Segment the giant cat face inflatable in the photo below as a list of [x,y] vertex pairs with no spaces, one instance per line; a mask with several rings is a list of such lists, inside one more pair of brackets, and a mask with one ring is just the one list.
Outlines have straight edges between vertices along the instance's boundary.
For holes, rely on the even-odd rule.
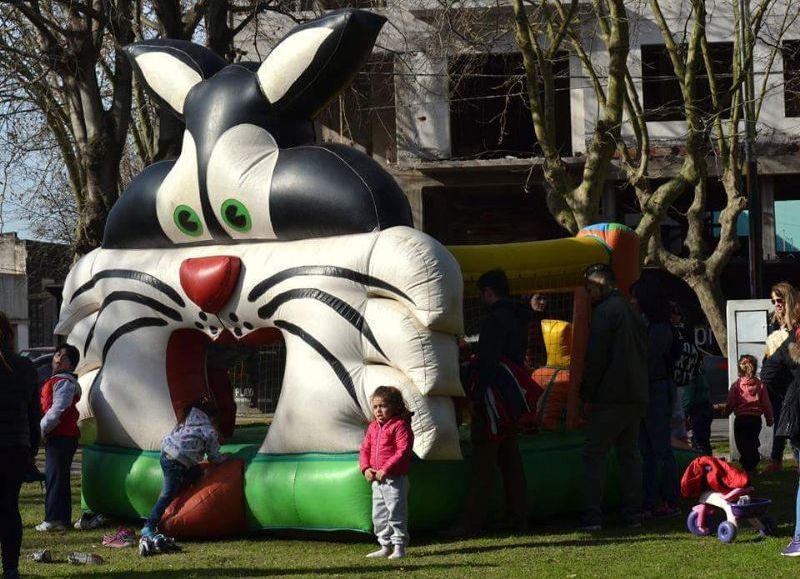
[[96,417],[99,443],[156,450],[186,403],[214,393],[205,365],[206,348],[212,342],[266,343],[282,333],[287,352],[282,391],[272,426],[261,450],[268,453],[351,451],[357,449],[370,413],[369,396],[379,384],[399,386],[414,413],[415,452],[422,457],[457,458],[459,453],[451,396],[460,396],[455,335],[462,331],[461,305],[462,279],[456,261],[438,242],[412,228],[408,201],[390,176],[369,157],[341,145],[311,144],[313,116],[348,83],[368,54],[384,20],[363,11],[339,11],[298,27],[283,39],[263,63],[228,65],[204,48],[182,41],[146,41],[126,49],[148,89],[185,119],[187,129],[180,158],[148,166],[131,184],[108,217],[103,247],[82,258],[66,281],[59,331],[84,354],[77,372],[92,383],[82,402],[82,415]]

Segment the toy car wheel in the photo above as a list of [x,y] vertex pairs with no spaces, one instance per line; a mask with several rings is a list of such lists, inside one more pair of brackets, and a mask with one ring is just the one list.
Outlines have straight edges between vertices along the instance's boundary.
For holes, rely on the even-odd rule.
[[729,521],[723,521],[719,526],[717,532],[718,537],[721,542],[726,543],[730,543],[734,541],[737,533],[737,528],[734,524]]
[[699,537],[702,536],[706,536],[710,534],[707,529],[701,529],[698,524],[699,513],[695,511],[690,511],[686,522],[688,530],[694,535]]

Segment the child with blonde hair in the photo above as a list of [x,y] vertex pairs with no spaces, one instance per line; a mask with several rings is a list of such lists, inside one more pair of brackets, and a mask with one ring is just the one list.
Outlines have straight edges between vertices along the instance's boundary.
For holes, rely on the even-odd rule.
[[767,426],[773,426],[773,419],[772,408],[766,388],[756,376],[757,361],[754,356],[747,354],[741,356],[738,362],[738,369],[739,379],[734,382],[729,391],[725,409],[725,415],[735,414],[734,429],[734,440],[741,456],[740,461],[744,469],[750,474],[755,474],[757,466],[760,460],[759,447],[759,438],[763,415],[766,419]]
[[372,485],[374,531],[381,548],[367,555],[368,558],[387,557],[391,559],[403,558],[408,541],[408,477],[414,438],[410,421],[412,414],[406,407],[401,393],[396,387],[380,386],[372,393],[371,404],[375,419],[368,427],[360,451],[360,468],[366,479]]

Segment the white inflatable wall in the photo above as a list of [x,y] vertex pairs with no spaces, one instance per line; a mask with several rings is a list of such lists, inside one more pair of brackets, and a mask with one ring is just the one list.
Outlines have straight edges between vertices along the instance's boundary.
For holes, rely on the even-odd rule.
[[[99,249],[84,257],[73,269],[66,282],[59,332],[84,355],[77,372],[84,378],[98,370],[81,403],[82,415],[96,418],[98,443],[155,450],[176,421],[166,369],[170,336],[179,328],[203,333],[216,341],[221,336],[243,338],[261,328],[281,328],[287,351],[282,391],[272,426],[260,450],[267,453],[348,452],[357,450],[371,416],[369,397],[378,385],[398,386],[414,414],[415,454],[426,459],[458,459],[460,454],[452,397],[463,396],[458,374],[457,334],[463,333],[461,272],[453,256],[434,239],[409,227],[396,227],[378,232],[290,242],[257,242],[160,250]],[[216,315],[201,312],[182,287],[179,270],[186,259],[209,256],[231,256],[240,259],[242,269],[229,300]],[[273,301],[274,311],[262,318],[258,310]],[[268,289],[251,301],[251,292],[260,285]]]

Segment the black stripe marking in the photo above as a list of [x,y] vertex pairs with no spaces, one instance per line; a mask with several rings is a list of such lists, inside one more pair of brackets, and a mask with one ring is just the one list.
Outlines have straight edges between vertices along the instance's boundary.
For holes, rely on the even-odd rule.
[[136,302],[146,306],[178,322],[182,321],[181,315],[175,310],[161,303],[154,299],[134,292],[124,291],[115,291],[108,295],[102,303],[97,316],[87,336],[82,353],[85,357],[94,334],[100,316],[109,304],[116,301],[125,301]]
[[281,293],[276,296],[265,305],[259,308],[258,314],[261,319],[271,318],[274,314],[278,307],[289,301],[296,299],[314,299],[328,306],[359,331],[384,357],[388,358],[378,343],[372,331],[364,317],[356,310],[344,301],[324,291],[313,288],[298,288]]
[[121,337],[138,329],[146,327],[159,327],[168,325],[167,321],[160,318],[139,318],[121,326],[110,335],[104,346],[102,354],[102,360],[104,364],[108,352],[115,342]]
[[342,278],[369,286],[382,288],[401,297],[414,304],[413,300],[402,291],[390,284],[374,277],[346,268],[334,266],[301,266],[284,270],[273,275],[258,283],[251,291],[248,296],[248,301],[253,302],[264,294],[272,287],[283,281],[296,276],[318,275],[320,276]]
[[149,274],[135,270],[119,269],[109,269],[96,274],[87,282],[81,286],[74,292],[69,301],[72,301],[81,294],[93,288],[100,279],[116,278],[128,279],[144,283],[153,287],[166,295],[181,307],[185,307],[185,303],[179,294],[171,287],[157,278]]
[[316,339],[301,328],[291,323],[282,320],[278,320],[274,322],[276,326],[298,337],[311,347],[328,363],[355,403],[360,407],[356,394],[354,385],[351,376],[340,361]]

